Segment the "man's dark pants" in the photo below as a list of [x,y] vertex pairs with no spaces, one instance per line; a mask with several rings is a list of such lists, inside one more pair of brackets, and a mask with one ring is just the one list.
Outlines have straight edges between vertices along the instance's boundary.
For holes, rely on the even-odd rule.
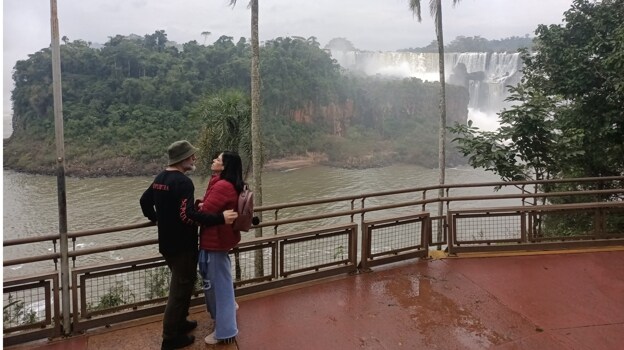
[[188,312],[190,304],[190,300],[193,292],[197,275],[197,267],[198,251],[186,252],[181,254],[164,256],[166,262],[171,272],[171,279],[168,299],[164,315],[163,324],[163,339],[171,339],[180,335],[180,328],[185,322]]

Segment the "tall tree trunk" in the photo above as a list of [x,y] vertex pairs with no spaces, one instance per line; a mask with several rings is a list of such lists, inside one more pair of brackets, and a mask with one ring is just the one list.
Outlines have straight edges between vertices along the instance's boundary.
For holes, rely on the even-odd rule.
[[[252,165],[254,198],[254,206],[258,207],[262,206],[262,151],[261,134],[260,111],[260,83],[259,60],[259,42],[258,19],[258,0],[251,0],[251,43],[252,48],[251,71],[251,132],[252,154]],[[263,273],[263,255],[261,251],[255,256],[256,276],[261,276]],[[255,237],[262,237],[262,229],[258,227],[255,231]],[[262,222],[262,217],[260,212],[259,217]]]
[[[439,55],[440,95],[440,109],[439,132],[439,152],[438,156],[439,174],[439,184],[442,185],[445,183],[445,151],[446,129],[446,109],[445,86],[444,51],[444,45],[442,23],[442,9],[441,0],[437,0],[436,3],[437,10],[435,19],[436,23],[436,31]],[[441,241],[443,237],[443,231],[441,225],[438,225],[438,241]],[[439,202],[438,213],[439,216],[443,215],[443,203]],[[439,189],[439,198],[444,197],[444,189]]]

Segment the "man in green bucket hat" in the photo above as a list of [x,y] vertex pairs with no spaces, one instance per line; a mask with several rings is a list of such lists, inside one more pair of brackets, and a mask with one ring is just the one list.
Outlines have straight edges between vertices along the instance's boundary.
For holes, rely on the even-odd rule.
[[171,144],[167,150],[168,166],[156,176],[154,180],[140,198],[140,203],[143,215],[153,222],[157,222],[158,231],[159,249],[171,272],[171,279],[168,299],[163,320],[163,339],[161,349],[165,350],[182,348],[194,343],[195,336],[186,334],[197,327],[197,322],[187,320],[191,296],[195,285],[198,251],[198,225],[208,226],[232,223],[238,215],[235,211],[229,210],[219,213],[201,213],[196,210],[194,203],[194,184],[185,173],[195,169],[195,154],[198,150],[185,139]]

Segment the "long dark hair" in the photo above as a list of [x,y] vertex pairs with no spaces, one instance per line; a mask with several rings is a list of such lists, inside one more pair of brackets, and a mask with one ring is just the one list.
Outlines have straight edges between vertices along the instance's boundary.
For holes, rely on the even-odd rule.
[[219,177],[231,183],[236,189],[237,193],[241,193],[243,189],[245,184],[243,180],[242,171],[242,161],[238,153],[230,151],[224,151],[222,154],[222,160],[224,168]]

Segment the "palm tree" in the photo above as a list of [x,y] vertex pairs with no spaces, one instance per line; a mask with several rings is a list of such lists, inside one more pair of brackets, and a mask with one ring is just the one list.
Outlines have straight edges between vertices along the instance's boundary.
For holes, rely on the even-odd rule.
[[[251,121],[252,171],[253,177],[252,186],[254,193],[254,206],[258,207],[262,206],[262,181],[261,174],[263,165],[262,158],[261,130],[260,115],[260,90],[259,53],[258,10],[259,5],[257,0],[250,0],[248,7],[251,7],[251,44],[252,48],[251,69]],[[260,254],[256,254],[255,259],[256,274],[261,276],[263,272],[263,257],[260,251]],[[262,237],[262,229],[258,227],[255,231],[255,237]],[[230,5],[235,6],[237,0],[230,0]],[[262,213],[258,213],[258,217],[262,222]]]
[[[249,97],[240,91],[233,90],[219,93],[215,96],[211,96],[201,101],[199,106],[194,112],[194,117],[200,118],[205,126],[199,135],[199,144],[202,154],[198,159],[202,170],[207,172],[216,153],[225,150],[236,151],[241,157],[244,167],[244,178],[246,179],[249,172],[251,151],[250,136],[250,124],[251,114]],[[235,263],[236,279],[240,281],[241,271],[239,253],[235,253]]]
[[[439,152],[438,156],[439,172],[439,184],[442,185],[445,183],[445,153],[446,131],[446,109],[445,86],[444,53],[444,47],[442,23],[442,9],[441,0],[429,0],[430,15],[435,19],[436,36],[438,45],[439,63],[440,99],[439,141]],[[420,0],[409,0],[409,6],[411,11],[417,18],[420,23],[421,19],[421,7]],[[441,225],[438,225],[438,241],[442,241],[442,234]],[[438,209],[438,215],[442,217],[443,211],[443,205],[440,201]],[[444,196],[444,190],[440,188],[439,193],[440,198]],[[454,7],[460,0],[453,0]]]
[[199,106],[193,111],[193,117],[200,119],[205,126],[199,134],[199,144],[202,154],[197,161],[202,171],[208,172],[214,155],[219,151],[230,150],[239,153],[244,165],[245,178],[249,171],[251,162],[250,125],[251,114],[249,97],[239,90],[231,90],[212,95],[200,101]]

